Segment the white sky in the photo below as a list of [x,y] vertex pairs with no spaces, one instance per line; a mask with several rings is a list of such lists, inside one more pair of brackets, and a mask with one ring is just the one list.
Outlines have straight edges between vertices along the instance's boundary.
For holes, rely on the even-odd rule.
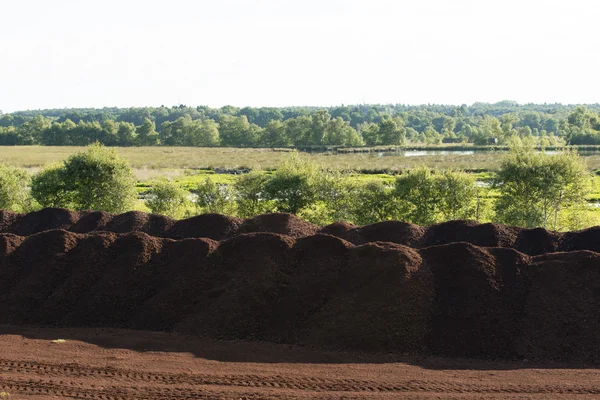
[[0,110],[7,112],[28,109],[74,107],[186,105],[239,106],[331,105],[365,103],[424,103],[469,104],[476,101],[494,102],[507,99],[526,102],[600,103],[600,0],[591,0],[271,0],[102,0],[0,0]]

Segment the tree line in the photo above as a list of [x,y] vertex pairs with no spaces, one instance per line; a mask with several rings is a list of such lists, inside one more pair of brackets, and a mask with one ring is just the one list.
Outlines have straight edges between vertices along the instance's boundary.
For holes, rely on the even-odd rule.
[[[515,143],[488,187],[476,181],[472,174],[451,170],[433,170],[423,167],[405,171],[387,183],[380,180],[361,180],[347,172],[321,166],[295,153],[272,172],[256,171],[238,176],[232,185],[219,185],[208,177],[189,191],[167,179],[155,181],[143,202],[152,212],[178,218],[211,212],[246,217],[271,212],[293,213],[311,222],[322,225],[338,221],[346,221],[361,225],[388,220],[401,220],[424,225],[450,220],[463,219],[498,222],[525,227],[543,227],[554,230],[579,229],[589,224],[584,215],[587,205],[584,198],[590,192],[591,178],[578,154],[570,150],[554,155],[534,151],[533,145]],[[31,177],[23,170],[5,166],[0,168],[0,208],[24,212],[46,207],[62,207],[77,210],[100,210],[118,213],[131,210],[139,206],[135,179],[129,165],[112,150],[97,144],[88,147],[87,151],[74,154],[61,163],[51,165]]]
[[175,146],[290,147],[327,146],[386,146],[408,144],[472,143],[477,145],[506,144],[514,137],[534,139],[540,146],[557,145],[600,145],[600,105],[596,104],[574,106],[557,104],[534,104],[520,105],[514,102],[505,101],[492,104],[478,103],[468,106],[425,105],[421,106],[391,105],[361,105],[319,108],[315,107],[259,108],[226,106],[221,108],[177,106],[179,107],[78,109],[25,111],[0,115],[0,145],[16,145],[83,146],[97,142],[110,146]]

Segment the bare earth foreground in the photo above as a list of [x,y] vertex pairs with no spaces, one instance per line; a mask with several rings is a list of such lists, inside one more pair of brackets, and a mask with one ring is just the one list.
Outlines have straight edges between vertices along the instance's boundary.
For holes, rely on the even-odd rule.
[[258,343],[208,341],[181,335],[105,329],[67,329],[8,327],[0,328],[0,399],[44,399],[67,398],[90,399],[372,399],[600,399],[600,370],[553,364],[538,365],[525,362],[490,362],[433,358],[406,358],[382,355],[377,356],[319,351],[298,347]]

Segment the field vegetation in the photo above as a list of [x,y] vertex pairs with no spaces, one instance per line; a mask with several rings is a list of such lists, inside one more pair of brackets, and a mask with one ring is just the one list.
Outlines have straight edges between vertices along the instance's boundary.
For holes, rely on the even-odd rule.
[[571,150],[555,154],[547,154],[536,150],[533,142],[515,140],[511,145],[511,150],[499,159],[499,170],[468,173],[457,169],[421,167],[406,168],[392,173],[362,174],[352,170],[318,163],[311,157],[296,152],[282,153],[284,157],[276,168],[233,174],[218,174],[213,170],[193,170],[170,178],[154,177],[137,183],[130,165],[113,149],[97,144],[69,156],[62,162],[49,165],[32,176],[22,169],[11,167],[3,168],[0,192],[3,208],[21,211],[34,210],[41,207],[62,207],[78,210],[101,210],[117,213],[135,209],[181,218],[204,213],[218,213],[247,217],[268,212],[286,212],[295,214],[313,223],[323,225],[338,221],[365,224],[394,219],[426,225],[449,220],[468,219],[484,222],[491,221],[526,227],[543,227],[556,230],[571,230],[598,224],[598,209],[587,203],[598,196],[593,175],[586,169],[584,159]]

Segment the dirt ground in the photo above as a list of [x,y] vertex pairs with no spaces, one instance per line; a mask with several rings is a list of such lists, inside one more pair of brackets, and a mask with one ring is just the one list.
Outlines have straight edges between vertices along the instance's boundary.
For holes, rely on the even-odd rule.
[[582,366],[551,364],[540,365],[528,362],[490,362],[422,357],[418,358],[329,352],[299,347],[259,343],[209,341],[180,335],[105,329],[47,329],[3,326],[0,330],[0,398],[13,399],[217,399],[559,399],[600,399],[600,370]]

